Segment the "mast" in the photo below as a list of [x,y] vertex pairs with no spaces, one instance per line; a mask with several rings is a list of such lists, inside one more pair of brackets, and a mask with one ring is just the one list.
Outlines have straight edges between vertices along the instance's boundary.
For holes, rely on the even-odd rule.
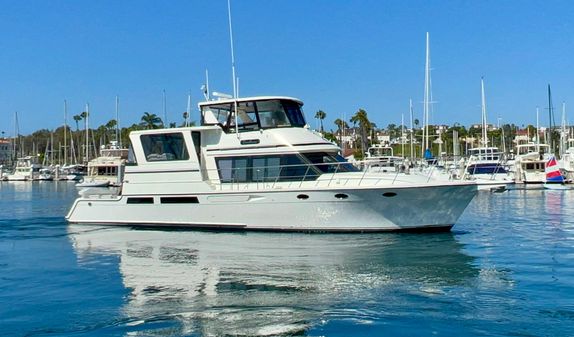
[[405,158],[404,153],[404,144],[405,140],[404,133],[404,112],[401,117],[401,153],[403,159]]
[[413,133],[414,135],[413,122],[413,108],[412,99],[409,99],[409,103],[410,119],[410,130],[411,128],[410,137],[410,156],[411,158],[415,158],[414,152]]
[[231,55],[232,71],[233,94],[234,100],[235,123],[236,133],[237,137],[239,137],[238,124],[238,119],[237,121],[238,113],[238,105],[237,100],[238,96],[237,89],[237,84],[234,53],[233,33],[232,28],[231,9],[230,0],[228,0],[228,20],[229,24],[230,44]]
[[90,104],[86,103],[85,110],[86,110],[85,125],[85,162],[87,163],[89,160],[89,105]]
[[189,125],[188,121],[190,116],[191,111],[191,90],[189,94],[188,93],[187,110],[185,116],[185,126],[188,127]]
[[430,85],[430,41],[429,34],[427,31],[426,36],[426,47],[425,70],[424,97],[423,104],[423,116],[425,126],[423,132],[423,137],[425,146],[422,150],[422,156],[424,159],[424,153],[429,147],[428,121],[429,117]]
[[554,154],[555,146],[555,144],[553,134],[553,129],[555,124],[554,119],[553,109],[551,93],[550,84],[548,84],[548,100],[549,120],[549,131],[548,133],[549,137],[549,141],[551,148],[552,153]]
[[481,119],[482,125],[482,143],[483,147],[487,147],[488,141],[487,137],[486,112],[485,94],[484,85],[484,80],[482,76],[481,79],[481,101],[482,115]]
[[15,113],[14,126],[13,148],[13,165],[15,162],[15,160],[18,156],[17,152],[18,148],[17,145],[19,137],[18,115],[18,114],[17,110]]
[[564,101],[562,104],[561,129],[560,136],[560,154],[561,158],[562,156],[566,150],[568,134],[566,130],[566,104]]
[[119,97],[120,96],[116,95],[115,100],[115,106],[116,122],[115,139],[120,148],[122,148],[121,143],[120,127],[119,124],[120,123],[119,118]]
[[162,97],[163,113],[163,120],[164,128],[167,128],[168,126],[167,118],[166,105],[166,92],[164,88]]
[[538,145],[540,144],[539,139],[539,107],[537,107],[536,110],[536,139],[537,151],[539,150],[539,146]]
[[67,100],[64,100],[64,165],[67,165]]

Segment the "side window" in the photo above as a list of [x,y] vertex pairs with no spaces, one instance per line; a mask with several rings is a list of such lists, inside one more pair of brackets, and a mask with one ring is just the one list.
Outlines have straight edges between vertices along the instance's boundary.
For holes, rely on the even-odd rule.
[[194,145],[195,150],[197,155],[198,160],[201,164],[201,133],[196,131],[193,131],[192,134],[192,138]]
[[188,160],[189,156],[182,133],[170,133],[168,134],[162,134],[144,135],[140,136],[141,142],[147,162],[161,161]]
[[277,155],[275,156],[237,157],[225,158],[220,158],[216,159],[220,181],[225,183],[232,182],[264,182],[287,181],[314,180],[320,175],[316,168],[306,163],[297,155]]

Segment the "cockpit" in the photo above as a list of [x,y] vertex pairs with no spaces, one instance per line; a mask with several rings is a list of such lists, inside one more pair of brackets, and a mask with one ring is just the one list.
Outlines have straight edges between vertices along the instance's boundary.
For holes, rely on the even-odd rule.
[[[236,100],[214,101],[200,104],[202,121],[202,125],[220,125],[226,133],[253,131],[262,129],[266,129],[290,127],[304,127],[306,123],[302,110],[303,103],[295,99],[283,98],[259,98],[249,99],[244,98]],[[234,112],[237,106],[237,118]]]

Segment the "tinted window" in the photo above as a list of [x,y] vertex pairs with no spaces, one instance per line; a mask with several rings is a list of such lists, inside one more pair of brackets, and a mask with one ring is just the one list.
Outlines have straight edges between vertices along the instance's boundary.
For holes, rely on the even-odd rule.
[[310,180],[316,179],[318,175],[318,171],[313,166],[306,163],[298,155],[279,155],[275,156],[232,157],[228,158],[220,158],[216,159],[219,175],[221,182],[264,182],[287,181]]
[[182,133],[171,133],[167,134],[163,134],[143,135],[140,137],[145,156],[148,162],[157,161],[188,160],[189,156]]
[[338,155],[333,155],[326,153],[320,152],[318,153],[303,153],[304,157],[323,173],[348,172],[353,172],[360,171],[355,167],[349,163],[342,157]]

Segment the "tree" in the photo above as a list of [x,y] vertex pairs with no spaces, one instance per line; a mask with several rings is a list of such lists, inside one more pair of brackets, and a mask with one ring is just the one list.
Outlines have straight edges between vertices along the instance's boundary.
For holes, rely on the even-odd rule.
[[343,120],[338,118],[334,122],[338,129],[339,139],[339,145],[342,146],[343,140],[342,141],[343,130],[347,129],[348,128],[348,124]]
[[325,119],[326,115],[326,113],[324,111],[320,110],[316,112],[315,117],[317,119],[319,119],[320,123],[320,132],[322,133],[324,132],[323,125],[323,119]]
[[361,136],[361,142],[362,150],[361,154],[363,154],[368,146],[368,142],[367,138],[370,128],[371,130],[372,124],[368,118],[367,113],[364,109],[360,109],[351,117],[350,121],[355,124],[359,124]]
[[79,130],[79,123],[82,119],[82,116],[78,115],[74,115],[73,118],[76,124],[77,130],[78,132]]
[[141,118],[142,123],[140,124],[146,129],[155,129],[159,128],[159,126],[163,124],[163,123],[160,117],[159,117],[155,114],[147,112],[144,112],[144,114]]

